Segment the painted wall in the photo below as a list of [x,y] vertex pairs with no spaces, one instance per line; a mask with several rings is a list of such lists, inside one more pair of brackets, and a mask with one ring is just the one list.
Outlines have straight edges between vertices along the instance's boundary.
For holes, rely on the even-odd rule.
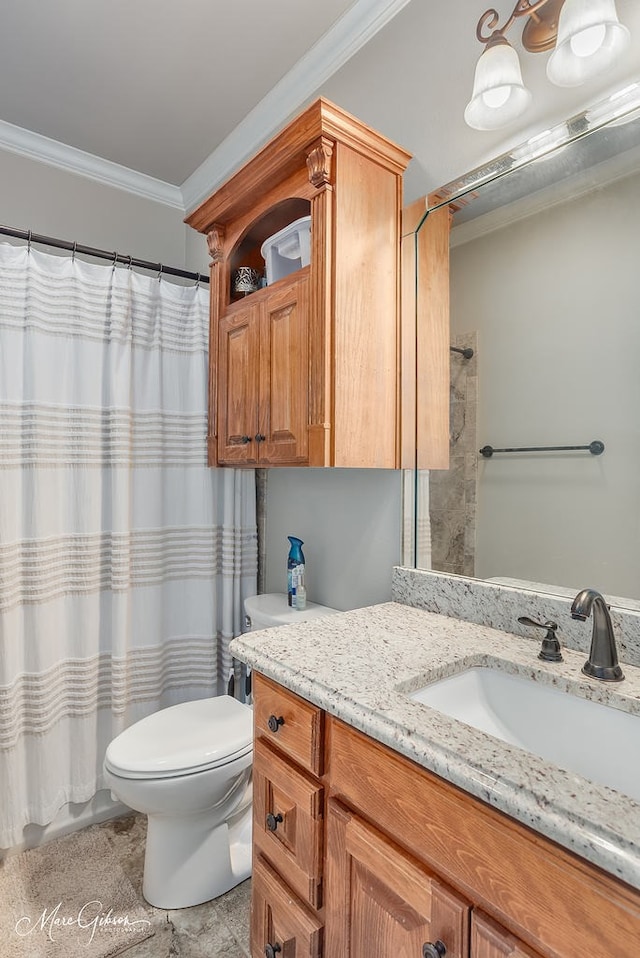
[[401,472],[391,470],[306,469],[268,469],[267,482],[266,546],[266,592],[286,592],[286,561],[289,548],[287,535],[295,535],[304,540],[308,600],[342,610],[346,610],[390,600],[392,566],[401,562]]
[[183,223],[183,214],[178,210],[17,155],[0,150],[0,180],[2,184],[1,223],[6,225],[121,253],[181,268],[185,265],[186,228]]
[[451,307],[453,331],[478,330],[478,445],[509,446],[584,444],[600,438],[606,445],[602,457],[587,453],[502,455],[479,461],[476,572],[480,577],[507,576],[579,588],[590,586],[613,595],[640,597],[640,497],[638,479],[640,472],[640,399],[637,258],[640,212],[640,175],[635,175],[452,249]]

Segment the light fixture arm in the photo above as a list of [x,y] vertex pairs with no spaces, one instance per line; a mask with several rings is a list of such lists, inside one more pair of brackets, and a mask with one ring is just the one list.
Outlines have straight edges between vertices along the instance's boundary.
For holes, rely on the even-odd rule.
[[[498,12],[492,8],[485,11],[478,21],[476,32],[477,40],[487,46],[505,41],[505,34],[516,20],[524,16],[528,17],[538,25],[542,18],[537,15],[536,11],[550,2],[550,0],[518,0],[509,18],[502,27],[498,27],[500,16]],[[555,22],[553,26],[554,32],[552,38],[545,42],[544,47],[547,48],[555,43]],[[557,2],[554,6],[558,6]]]

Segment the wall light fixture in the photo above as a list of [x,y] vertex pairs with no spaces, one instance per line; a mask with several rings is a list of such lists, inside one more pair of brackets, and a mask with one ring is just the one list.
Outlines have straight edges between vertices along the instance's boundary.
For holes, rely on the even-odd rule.
[[527,17],[521,37],[524,49],[532,53],[554,50],[547,63],[547,78],[558,86],[576,86],[604,71],[615,62],[628,45],[630,39],[629,30],[618,21],[614,0],[518,0],[510,16],[503,27],[498,27],[500,16],[495,9],[486,10],[477,23],[476,36],[485,47],[476,66],[472,97],[465,110],[464,119],[470,127],[480,130],[494,130],[507,125],[523,113],[531,99],[531,94],[524,85],[517,53],[504,35],[518,18]]

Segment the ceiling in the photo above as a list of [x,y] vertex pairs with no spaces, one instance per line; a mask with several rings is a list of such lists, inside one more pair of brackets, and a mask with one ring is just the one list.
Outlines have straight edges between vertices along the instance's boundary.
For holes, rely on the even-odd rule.
[[181,184],[352,5],[355,0],[324,0],[314,5],[296,0],[115,0],[107,2],[68,0],[23,0],[3,4],[0,31],[0,119],[172,184]]
[[[165,200],[186,208],[230,172],[317,91],[332,90],[344,72],[347,91],[354,64],[363,64],[383,87],[379,108],[389,114],[389,128],[377,126],[393,138],[403,112],[405,125],[413,109],[413,101],[400,86],[404,75],[412,93],[425,99],[419,125],[429,131],[429,144],[447,143],[459,155],[495,141],[465,127],[461,120],[480,47],[474,36],[475,24],[485,5],[462,0],[334,0],[270,0],[111,0],[101,3],[96,0],[23,0],[4,4],[0,21],[0,146],[83,171],[106,160],[115,182],[119,168],[166,184]],[[537,105],[537,122],[547,107],[551,113],[567,94],[551,86],[539,72],[528,79]],[[616,0],[620,19],[632,29],[634,44],[630,62],[636,70],[640,62],[640,0]],[[398,44],[418,43],[419,53],[401,61]],[[512,0],[499,0],[502,24],[513,7]],[[398,140],[419,156],[420,138],[414,143]],[[385,49],[394,58],[392,71],[384,61]],[[354,113],[350,103],[336,100]],[[351,97],[355,103],[366,89]]]

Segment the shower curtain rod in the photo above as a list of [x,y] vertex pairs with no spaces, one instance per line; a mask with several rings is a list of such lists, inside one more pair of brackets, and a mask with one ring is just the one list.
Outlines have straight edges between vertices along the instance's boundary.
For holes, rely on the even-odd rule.
[[34,243],[68,251],[110,261],[114,264],[118,263],[131,267],[157,272],[159,276],[170,275],[205,283],[209,284],[209,277],[203,274],[172,267],[167,267],[160,263],[154,263],[111,251],[107,251],[52,237],[27,231],[0,225],[0,234],[26,240],[29,245]]

